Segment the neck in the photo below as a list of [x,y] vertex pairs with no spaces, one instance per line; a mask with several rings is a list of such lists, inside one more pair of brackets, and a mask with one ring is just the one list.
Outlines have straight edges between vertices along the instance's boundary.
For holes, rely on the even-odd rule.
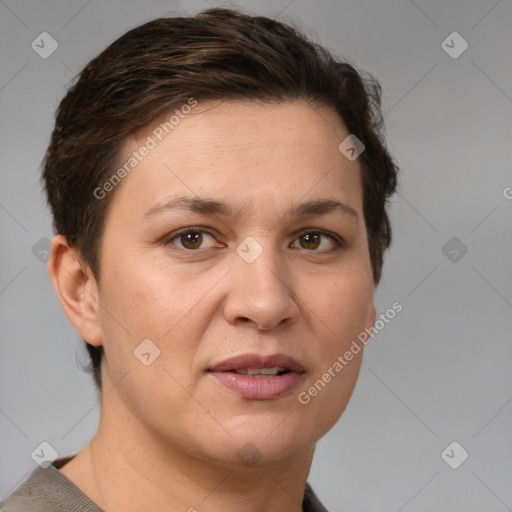
[[120,418],[119,413],[108,415],[108,409],[103,408],[99,428],[94,438],[74,459],[61,469],[62,473],[79,487],[90,499],[107,512],[133,512],[143,510],[147,512],[166,510],[197,512],[202,510],[227,512],[243,510],[247,512],[301,512],[303,495],[314,451],[314,444],[288,459],[250,468],[193,454],[186,447],[176,446],[158,439],[132,418]]

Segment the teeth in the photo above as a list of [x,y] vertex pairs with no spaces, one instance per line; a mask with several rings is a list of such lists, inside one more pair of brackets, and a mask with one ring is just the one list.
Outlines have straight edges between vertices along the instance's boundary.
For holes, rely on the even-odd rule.
[[251,368],[240,370],[236,370],[235,373],[253,377],[273,375],[277,375],[278,373],[286,370],[285,368],[279,367],[272,368]]

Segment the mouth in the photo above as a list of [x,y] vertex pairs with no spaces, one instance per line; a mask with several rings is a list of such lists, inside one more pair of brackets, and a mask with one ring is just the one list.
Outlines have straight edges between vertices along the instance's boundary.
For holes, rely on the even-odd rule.
[[263,378],[271,376],[279,376],[291,372],[288,369],[280,367],[275,367],[271,368],[246,368],[238,370],[232,370],[237,374],[255,378]]
[[303,367],[294,359],[283,354],[277,354],[266,356],[255,354],[244,354],[226,360],[208,369],[207,372],[220,384],[244,398],[254,400],[267,400],[279,398],[285,395],[298,385],[305,371]]

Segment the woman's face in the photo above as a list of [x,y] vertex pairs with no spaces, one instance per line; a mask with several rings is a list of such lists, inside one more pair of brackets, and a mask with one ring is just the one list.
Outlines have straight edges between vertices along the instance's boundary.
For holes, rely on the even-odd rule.
[[[270,105],[207,102],[196,105],[166,135],[159,123],[167,121],[171,113],[126,142],[119,167],[132,157],[138,161],[113,193],[107,216],[100,258],[101,270],[99,324],[104,351],[104,390],[114,386],[103,406],[116,407],[130,423],[170,446],[202,459],[228,465],[248,463],[244,457],[259,458],[261,464],[283,461],[309,448],[333,426],[347,405],[361,365],[361,350],[339,372],[331,369],[360,333],[374,324],[373,285],[362,206],[362,179],[358,160],[350,161],[337,148],[349,134],[338,116],[329,110],[299,102]],[[317,383],[330,368],[331,380]],[[317,392],[307,392],[316,383]]]

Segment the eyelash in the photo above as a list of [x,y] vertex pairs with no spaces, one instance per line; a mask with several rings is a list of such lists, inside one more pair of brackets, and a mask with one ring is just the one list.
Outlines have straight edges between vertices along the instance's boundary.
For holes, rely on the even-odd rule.
[[[334,244],[334,248],[327,250],[315,250],[302,249],[305,251],[315,253],[330,253],[342,249],[345,245],[345,241],[338,235],[318,229],[303,229],[296,235],[296,239],[294,241],[307,234],[320,235],[331,240]],[[201,227],[188,227],[172,233],[163,240],[162,245],[166,246],[170,245],[173,240],[177,239],[181,236],[190,233],[205,233],[214,238],[214,235],[207,230]],[[188,249],[180,247],[175,248],[185,253],[191,253],[198,252],[206,249]]]

